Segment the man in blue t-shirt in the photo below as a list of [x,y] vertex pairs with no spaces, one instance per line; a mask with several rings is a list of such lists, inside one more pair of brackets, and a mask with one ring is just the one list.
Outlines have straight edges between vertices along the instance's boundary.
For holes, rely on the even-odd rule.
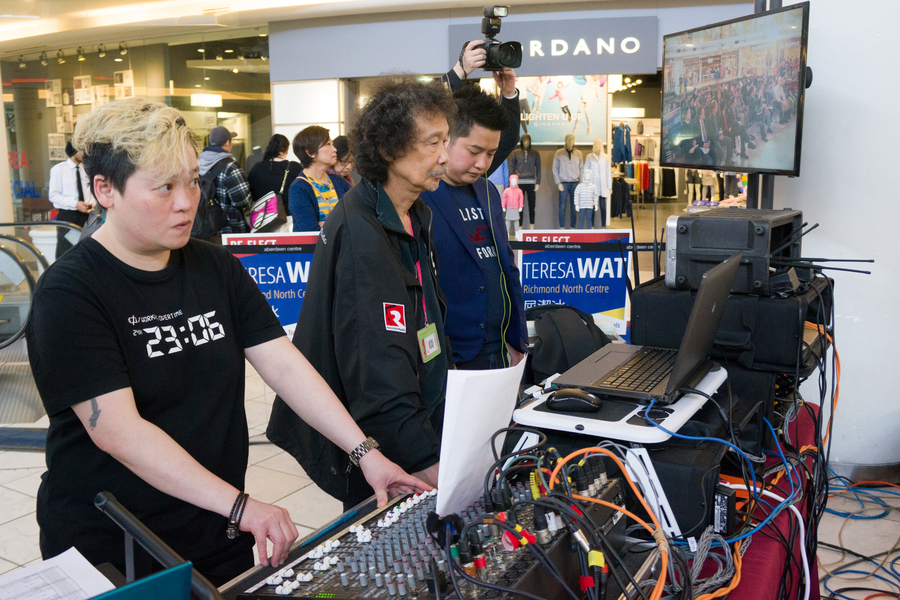
[[[499,193],[484,177],[500,143],[501,132],[507,127],[509,118],[505,106],[477,87],[465,85],[454,93],[458,111],[450,132],[447,171],[438,189],[420,195],[434,213],[433,226],[434,238],[440,265],[440,286],[448,302],[445,331],[450,340],[454,367],[464,369],[492,369],[515,365],[522,359],[527,343],[521,281],[508,240]],[[504,96],[513,96],[505,88],[515,86],[515,74],[503,74],[501,85]]]

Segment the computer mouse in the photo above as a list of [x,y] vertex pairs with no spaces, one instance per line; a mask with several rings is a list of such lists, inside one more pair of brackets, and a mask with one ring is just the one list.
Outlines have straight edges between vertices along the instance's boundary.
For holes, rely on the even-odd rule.
[[546,404],[548,409],[559,412],[593,413],[599,411],[601,406],[602,402],[596,395],[577,388],[562,388],[552,393],[548,399]]

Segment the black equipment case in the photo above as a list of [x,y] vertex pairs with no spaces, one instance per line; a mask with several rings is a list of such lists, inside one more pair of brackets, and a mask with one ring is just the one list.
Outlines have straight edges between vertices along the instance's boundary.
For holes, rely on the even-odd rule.
[[800,260],[801,243],[799,238],[802,222],[802,212],[794,210],[765,210],[726,208],[687,214],[672,215],[666,221],[666,283],[671,289],[696,290],[705,272],[739,250],[744,254],[732,288],[732,293],[767,295],[771,293],[770,282],[770,260]]
[[[730,295],[726,304],[724,317],[717,333],[711,358],[731,361],[747,369],[772,372],[794,373],[799,359],[803,361],[800,368],[813,356],[820,357],[825,353],[817,332],[805,328],[804,321],[829,325],[834,281],[818,275],[811,283],[803,284],[798,294],[786,298],[744,295]],[[631,343],[664,348],[679,348],[696,295],[695,291],[669,289],[661,276],[638,287],[633,291],[632,300]]]

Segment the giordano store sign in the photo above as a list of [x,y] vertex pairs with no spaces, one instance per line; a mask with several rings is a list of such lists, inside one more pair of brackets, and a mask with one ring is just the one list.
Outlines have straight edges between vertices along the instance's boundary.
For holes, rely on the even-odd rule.
[[[518,76],[539,76],[559,73],[582,74],[655,73],[658,66],[658,21],[656,17],[636,17],[632,18],[605,18],[569,20],[515,21],[503,20],[501,32],[496,38],[501,41],[519,41],[523,47],[523,64],[516,72]],[[463,43],[480,38],[478,25],[451,25],[449,29],[449,55],[451,64],[457,59]]]

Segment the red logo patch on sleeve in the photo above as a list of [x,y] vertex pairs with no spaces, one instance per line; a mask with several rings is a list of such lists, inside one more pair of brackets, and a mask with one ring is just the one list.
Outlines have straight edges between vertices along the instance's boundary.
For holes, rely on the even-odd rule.
[[405,308],[404,304],[383,303],[384,315],[384,319],[386,330],[405,333],[406,331]]

